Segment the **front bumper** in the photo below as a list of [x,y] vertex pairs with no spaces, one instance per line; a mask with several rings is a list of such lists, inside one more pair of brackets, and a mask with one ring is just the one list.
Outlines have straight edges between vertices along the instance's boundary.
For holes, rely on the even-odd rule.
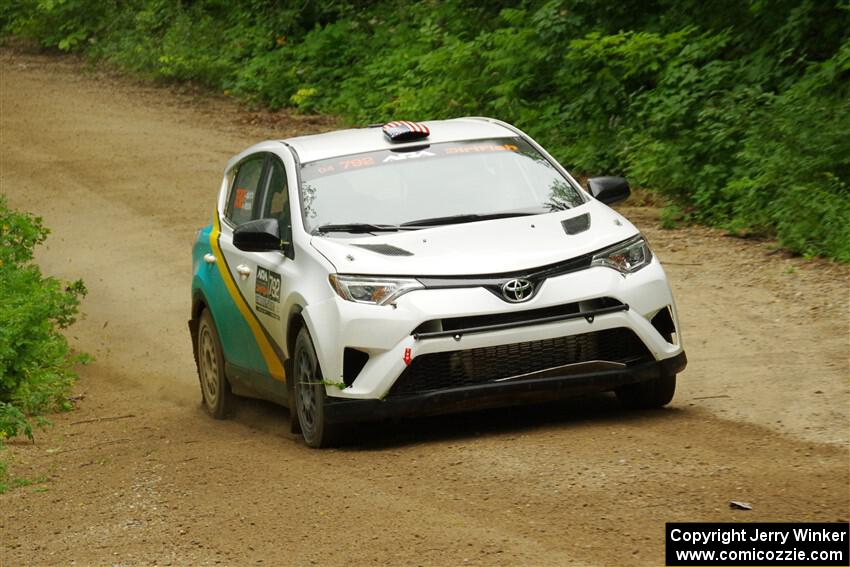
[[[369,358],[354,381],[344,388],[328,384],[327,393],[332,402],[342,399],[379,401],[393,396],[394,386],[410,364],[420,358],[442,353],[456,353],[501,346],[551,341],[589,333],[605,333],[627,328],[646,349],[647,360],[662,361],[674,358],[683,353],[678,331],[678,323],[675,306],[664,272],[657,260],[653,259],[652,263],[635,273],[624,276],[609,267],[594,267],[547,279],[533,298],[523,304],[509,304],[483,288],[429,289],[411,292],[399,298],[394,307],[356,304],[335,297],[307,307],[303,314],[313,337],[325,381],[337,384],[345,380],[343,352],[347,347],[367,353]],[[416,332],[424,322],[462,316],[501,315],[595,301],[600,298],[609,298],[628,308],[624,310],[613,309],[590,319],[579,317],[466,333],[456,337],[443,333]],[[668,341],[651,322],[653,314],[669,307],[677,340]],[[437,392],[424,393],[423,399],[443,400],[443,390],[457,390],[451,384]],[[580,384],[585,379],[572,374],[569,379],[571,385]],[[523,386],[511,384],[505,391],[520,392]],[[620,369],[610,375],[628,376],[634,373]]]
[[327,398],[326,415],[331,423],[343,423],[371,421],[403,416],[408,417],[444,414],[470,410],[556,400],[587,393],[610,391],[624,385],[655,379],[665,374],[676,374],[685,368],[687,361],[684,351],[673,357],[659,361],[651,361],[621,369],[600,371],[510,382],[493,383],[414,394],[382,400],[362,400],[335,398]]

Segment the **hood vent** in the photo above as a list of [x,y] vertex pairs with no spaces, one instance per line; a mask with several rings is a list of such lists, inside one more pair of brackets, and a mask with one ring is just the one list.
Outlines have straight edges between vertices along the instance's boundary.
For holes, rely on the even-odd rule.
[[562,221],[561,223],[567,235],[573,235],[581,233],[588,230],[590,226],[590,215],[586,213],[585,214]]
[[413,253],[398,247],[387,244],[354,244],[352,245],[373,252],[389,256],[413,256]]

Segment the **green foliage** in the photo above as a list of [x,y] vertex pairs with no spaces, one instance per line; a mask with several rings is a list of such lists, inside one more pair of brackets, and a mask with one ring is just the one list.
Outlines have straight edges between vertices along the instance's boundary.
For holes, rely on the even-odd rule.
[[826,250],[839,260],[850,263],[850,123],[850,41],[846,41],[835,56],[821,63],[811,65],[803,77],[783,93],[767,95],[765,103],[744,140],[740,154],[741,174],[726,187],[734,204],[731,223],[758,227],[776,236],[783,245],[807,255],[821,254]]
[[686,216],[679,206],[674,203],[666,206],[661,210],[660,219],[660,224],[663,229],[672,229],[677,228],[682,221],[686,220]]
[[87,42],[94,39],[108,29],[109,22],[103,17],[90,17],[90,14],[98,14],[115,13],[118,9],[118,3],[114,0],[20,0],[0,9],[0,16],[6,23],[5,27],[8,32],[35,38],[46,47],[55,47],[65,51],[81,50]]
[[40,219],[10,210],[4,197],[0,196],[0,440],[20,434],[32,437],[32,427],[46,422],[39,416],[42,412],[68,409],[67,393],[75,378],[73,364],[87,360],[85,356],[74,356],[61,332],[75,321],[80,300],[87,291],[80,280],[64,285],[54,278],[44,277],[32,260],[35,246],[43,242],[48,233]]
[[517,124],[552,150],[556,157],[581,174],[627,174],[634,183],[660,193],[695,220],[726,227],[735,232],[773,236],[793,251],[850,261],[848,218],[848,92],[847,43],[850,38],[850,3],[846,0],[713,0],[621,0],[536,0],[472,3],[459,0],[298,2],[291,0],[128,0],[26,0],[0,8],[0,25],[6,32],[33,37],[46,46],[81,52],[160,79],[198,82],[274,108],[289,106],[306,113],[330,112],[361,124],[399,118],[420,119],[489,114]]

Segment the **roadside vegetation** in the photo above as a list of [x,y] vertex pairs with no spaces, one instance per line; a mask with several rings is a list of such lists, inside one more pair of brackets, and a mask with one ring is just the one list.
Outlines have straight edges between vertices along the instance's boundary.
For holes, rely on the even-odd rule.
[[[43,275],[33,260],[33,249],[45,240],[49,232],[38,218],[9,209],[5,197],[0,196],[0,451],[5,439],[21,435],[33,439],[33,427],[47,423],[41,414],[70,409],[69,392],[76,377],[74,365],[88,360],[88,356],[73,353],[61,332],[75,321],[80,300],[87,293],[82,281],[67,283]],[[6,489],[6,466],[0,453],[0,493]]]
[[723,227],[737,234],[773,237],[789,249],[805,255],[823,255],[850,263],[850,20],[849,0],[675,0],[604,2],[600,0],[537,0],[474,3],[457,0],[352,2],[177,0],[23,0],[0,7],[2,32],[32,38],[45,47],[77,52],[153,78],[195,82],[272,108],[293,107],[305,113],[334,113],[357,125],[403,117],[412,120],[484,114],[514,122],[550,148],[566,165],[583,174],[625,174],[633,183],[659,193],[673,208],[664,223],[697,221]]

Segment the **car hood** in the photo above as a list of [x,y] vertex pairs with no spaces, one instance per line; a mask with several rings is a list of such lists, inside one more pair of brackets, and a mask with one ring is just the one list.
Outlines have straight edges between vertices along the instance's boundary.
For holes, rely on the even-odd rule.
[[426,229],[353,238],[343,237],[313,236],[310,244],[333,264],[339,274],[419,276],[478,275],[519,271],[555,263],[592,252],[637,235],[637,229],[621,215],[598,201],[590,201],[576,208],[545,214],[440,226]]

